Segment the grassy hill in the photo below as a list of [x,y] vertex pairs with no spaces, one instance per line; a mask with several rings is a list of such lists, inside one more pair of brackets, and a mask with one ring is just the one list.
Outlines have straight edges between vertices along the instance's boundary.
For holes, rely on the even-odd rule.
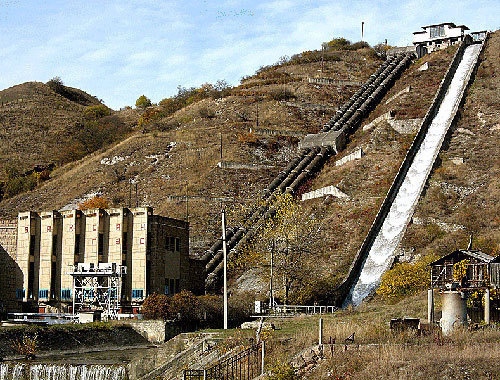
[[45,169],[51,170],[54,165],[59,166],[79,158],[126,135],[137,118],[125,113],[114,113],[92,123],[86,118],[86,109],[102,105],[98,99],[78,89],[65,86],[61,83],[54,87],[50,80],[47,84],[36,82],[28,82],[0,91],[0,166],[0,183],[14,180],[21,182],[20,178],[29,174],[34,169],[41,171]]
[[[256,74],[244,79],[223,98],[209,97],[191,104],[167,116],[161,104],[146,111],[158,115],[148,122],[141,122],[127,138],[109,147],[104,147],[64,166],[57,167],[51,174],[51,178],[32,191],[4,200],[0,204],[0,217],[12,216],[24,209],[59,209],[91,194],[99,193],[108,198],[113,206],[150,205],[158,213],[178,218],[190,218],[193,256],[203,252],[219,234],[219,212],[222,201],[230,210],[228,224],[234,226],[239,224],[241,206],[252,206],[265,187],[297,151],[298,135],[316,132],[357,89],[355,85],[321,85],[308,82],[308,78],[319,77],[364,82],[382,61],[371,49],[363,47],[357,50],[329,50],[323,57],[320,51],[305,52],[277,64],[261,68]],[[319,174],[302,187],[303,192],[334,184],[349,198],[328,197],[301,202],[301,213],[321,219],[321,238],[313,253],[303,258],[308,269],[306,278],[291,291],[305,301],[326,301],[345,274],[363,240],[415,134],[415,130],[404,124],[405,120],[423,118],[456,49],[449,48],[429,55],[413,63],[351,138],[345,150],[330,160]],[[409,253],[410,260],[427,253],[445,254],[457,246],[463,246],[469,230],[476,231],[478,247],[494,254],[499,247],[498,218],[498,104],[497,55],[500,35],[497,31],[491,37],[463,110],[462,116],[450,135],[402,245],[402,253]],[[267,284],[265,263],[251,263],[232,273],[234,281],[247,270],[252,269],[251,281]],[[362,158],[338,167],[334,161],[360,148],[366,153]],[[48,96],[76,109],[82,106],[51,93],[44,84],[35,84]],[[217,166],[221,159],[221,135],[222,139],[222,161],[255,165],[251,168],[228,169]],[[31,139],[31,165],[38,160],[36,153],[41,142]],[[394,118],[363,128],[380,116],[390,112]],[[466,227],[453,232],[444,231],[442,222]],[[137,120],[139,115],[135,110],[133,115],[120,116],[125,120]],[[235,282],[234,287],[243,290],[250,288]],[[57,145],[45,141],[46,146],[54,151]],[[430,66],[427,70],[419,70],[425,62]],[[275,130],[275,136],[261,130]],[[134,187],[129,200],[130,182]],[[8,148],[15,153],[15,145]]]

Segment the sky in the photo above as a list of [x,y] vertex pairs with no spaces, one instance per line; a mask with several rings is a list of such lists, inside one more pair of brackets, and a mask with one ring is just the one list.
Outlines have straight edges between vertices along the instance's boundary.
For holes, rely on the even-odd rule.
[[469,26],[473,30],[495,30],[500,28],[500,0],[463,0],[457,1],[437,0],[331,0],[327,1],[295,0],[254,1],[238,0],[201,1],[159,0],[0,0],[0,89],[29,81],[45,82],[58,75],[66,85],[79,88],[101,99],[112,109],[135,105],[135,101],[142,93],[155,102],[177,94],[177,86],[190,87],[223,79],[232,85],[237,85],[243,76],[251,75],[261,66],[275,63],[282,56],[320,48],[322,43],[337,37],[344,37],[354,42],[361,40],[361,22],[364,22],[364,40],[373,45],[387,40],[391,46],[411,45],[412,33],[424,25],[443,22],[452,22]]

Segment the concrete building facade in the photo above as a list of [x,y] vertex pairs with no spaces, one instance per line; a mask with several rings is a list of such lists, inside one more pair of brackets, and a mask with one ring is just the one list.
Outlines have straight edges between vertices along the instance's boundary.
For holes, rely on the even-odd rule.
[[146,296],[153,293],[174,294],[184,289],[199,291],[194,280],[203,274],[195,273],[201,268],[189,259],[189,222],[152,214],[152,207],[136,208],[122,208],[34,212],[30,211],[19,213],[17,220],[0,222],[0,264],[9,268],[7,276],[0,276],[0,309],[3,305],[9,310],[37,311],[41,312],[70,311],[73,297],[73,285],[72,268],[81,263],[97,266],[102,263],[114,263],[128,267],[122,281],[121,304],[124,311],[136,311]]
[[461,42],[465,38],[466,32],[470,29],[464,25],[457,26],[453,23],[442,23],[440,24],[429,25],[421,27],[424,29],[413,33],[413,44],[416,46],[422,46],[426,47],[427,51],[430,52],[444,48]]

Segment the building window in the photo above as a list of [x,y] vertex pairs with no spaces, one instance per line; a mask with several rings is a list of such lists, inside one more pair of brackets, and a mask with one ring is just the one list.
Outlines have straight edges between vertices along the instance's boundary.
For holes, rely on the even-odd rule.
[[30,262],[29,264],[28,279],[28,297],[29,299],[33,298],[34,280],[34,273],[35,271],[34,262]]
[[132,299],[142,299],[143,297],[144,292],[143,289],[132,289]]
[[175,288],[175,281],[174,279],[170,279],[169,282],[170,294],[174,294],[176,293]]
[[175,250],[176,252],[180,252],[180,238],[175,238]]
[[175,291],[176,293],[180,292],[179,285],[180,285],[180,281],[179,279],[175,279]]
[[62,289],[61,292],[61,298],[64,299],[71,299],[71,289]]
[[55,298],[55,291],[56,283],[57,275],[56,277],[57,266],[56,262],[52,262],[51,265],[51,298]]
[[55,256],[57,255],[57,235],[53,235],[52,244],[52,255]]
[[430,28],[430,37],[433,38],[437,37],[441,37],[445,36],[444,27],[445,26],[442,25],[438,26],[434,26]]
[[16,289],[16,299],[23,299],[25,296],[25,290],[23,289]]
[[35,238],[36,237],[32,236],[30,238],[30,246],[29,250],[30,248],[29,254],[32,256],[34,256],[35,252]]
[[75,237],[75,254],[78,255],[80,254],[80,234],[76,234]]
[[167,285],[165,285],[165,289],[164,293],[165,295],[169,295],[170,294],[169,291],[168,279],[164,280],[167,282]]
[[100,233],[98,236],[98,254],[101,255],[103,254],[104,242],[104,235]]
[[39,299],[47,299],[49,294],[49,293],[48,289],[40,289],[39,292]]

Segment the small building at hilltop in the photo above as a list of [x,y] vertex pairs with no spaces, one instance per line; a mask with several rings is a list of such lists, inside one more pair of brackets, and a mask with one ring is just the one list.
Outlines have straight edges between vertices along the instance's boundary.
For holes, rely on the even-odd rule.
[[147,295],[154,293],[171,295],[185,289],[200,293],[203,283],[199,265],[189,258],[189,222],[153,214],[153,209],[149,207],[122,208],[34,212],[30,211],[19,213],[17,220],[3,222],[0,226],[0,263],[4,264],[2,278],[9,278],[4,287],[0,287],[0,301],[8,311],[71,312],[74,304],[102,310],[102,300],[114,300],[114,312],[138,312],[140,306]]
[[423,26],[421,31],[413,32],[413,45],[418,46],[425,46],[428,52],[430,52],[444,48],[459,43],[464,40],[466,33],[469,29],[466,25],[459,25],[457,26],[453,23],[449,22],[445,23]]

